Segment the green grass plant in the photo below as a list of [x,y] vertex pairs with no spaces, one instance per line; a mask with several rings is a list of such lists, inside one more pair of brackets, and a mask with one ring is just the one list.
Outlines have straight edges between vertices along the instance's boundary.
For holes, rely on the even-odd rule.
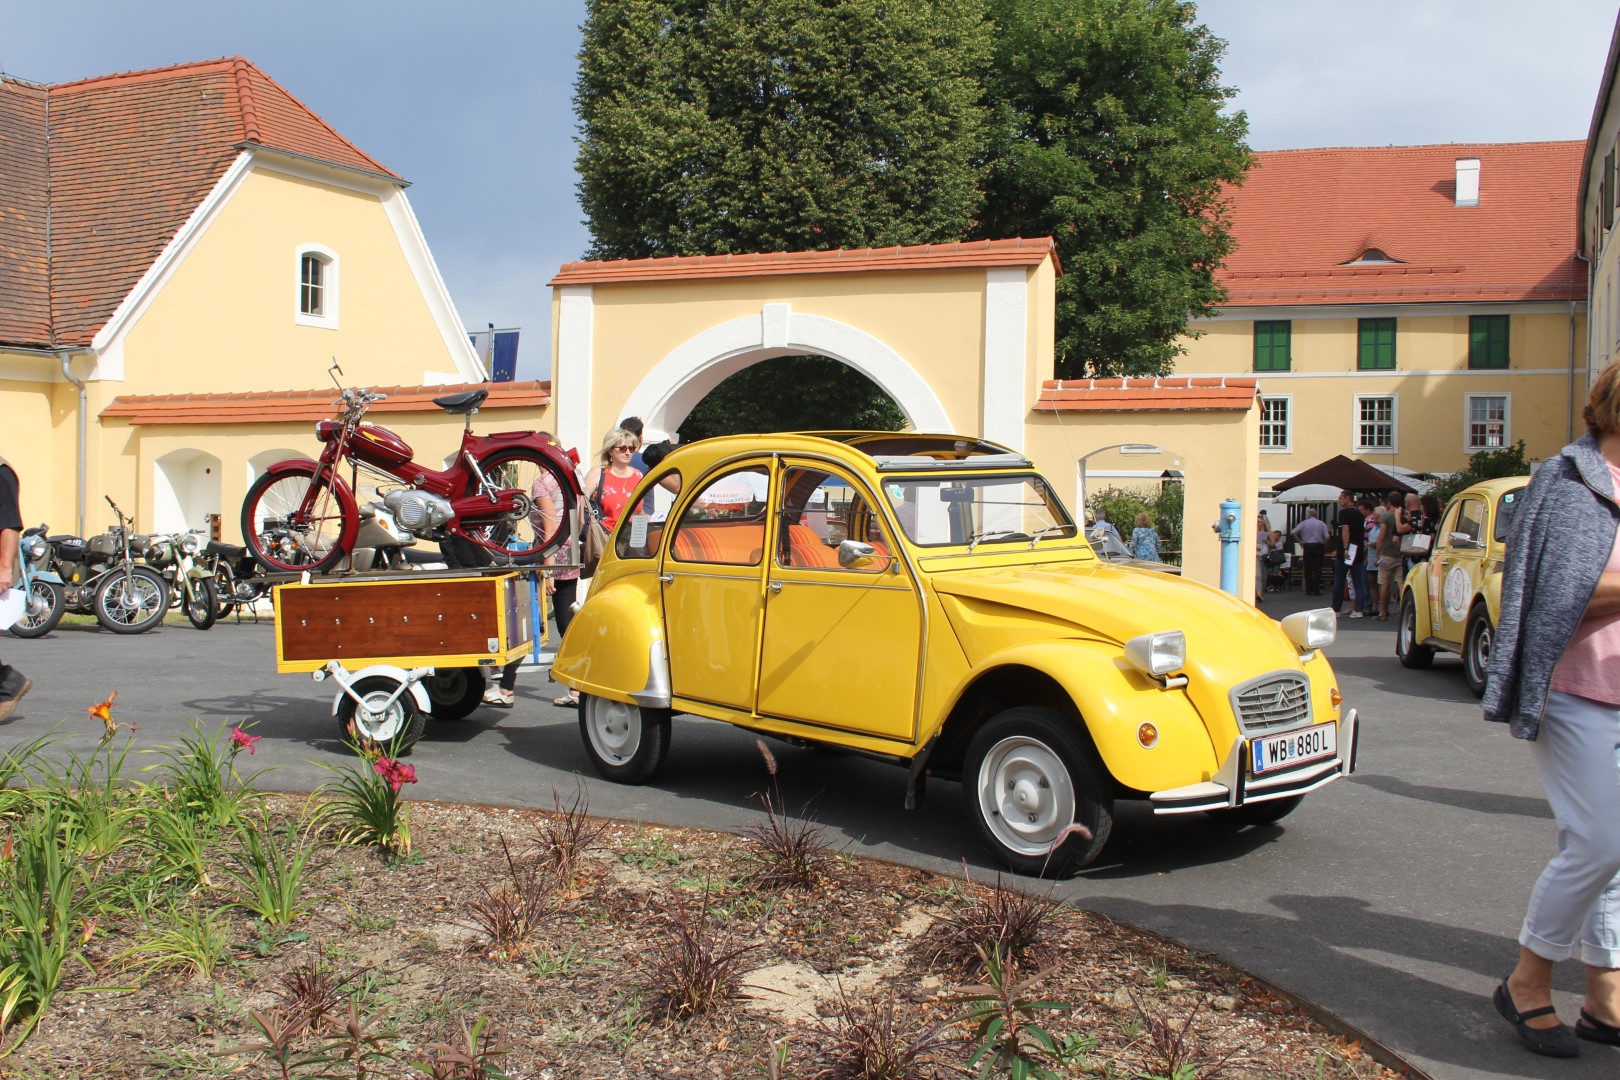
[[210,733],[193,720],[189,733],[181,737],[179,747],[156,747],[142,752],[160,755],[165,760],[146,767],[142,772],[156,772],[179,812],[209,825],[223,825],[241,821],[263,798],[251,784],[266,770],[259,770],[243,778],[237,769],[236,761],[244,748],[251,754],[256,737],[247,734],[244,728],[222,723]]
[[375,846],[381,849],[386,857],[393,860],[408,858],[410,851],[409,806],[401,795],[403,785],[416,783],[414,767],[399,762],[395,748],[381,752],[350,742],[350,747],[357,756],[358,764],[341,766],[320,762],[314,763],[337,776],[334,780],[318,788],[315,794],[323,800],[321,822],[333,826],[340,843]]
[[320,845],[294,822],[278,829],[264,816],[242,822],[236,829],[241,845],[228,855],[221,872],[228,881],[234,904],[245,909],[273,927],[285,927],[310,912],[323,898],[304,895],[305,878],[312,859],[319,853]]
[[207,978],[226,957],[229,947],[230,933],[225,911],[191,902],[165,911],[146,938],[118,955],[115,959],[139,968],[146,977],[165,972],[175,972]]

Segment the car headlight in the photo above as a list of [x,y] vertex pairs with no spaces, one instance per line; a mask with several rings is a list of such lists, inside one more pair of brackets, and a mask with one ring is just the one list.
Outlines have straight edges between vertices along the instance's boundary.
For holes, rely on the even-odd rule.
[[194,554],[199,550],[199,542],[198,537],[194,534],[188,533],[183,538],[180,545],[183,552],[189,555]]
[[1156,677],[1172,674],[1185,666],[1186,654],[1185,635],[1180,631],[1168,631],[1141,635],[1126,642],[1124,650],[1126,660],[1139,671]]
[[1336,640],[1337,614],[1332,608],[1319,608],[1292,614],[1281,620],[1281,627],[1286,636],[1302,651],[1311,651],[1325,647]]
[[30,563],[36,563],[44,559],[47,549],[47,544],[43,537],[36,534],[25,539],[20,546],[24,556]]

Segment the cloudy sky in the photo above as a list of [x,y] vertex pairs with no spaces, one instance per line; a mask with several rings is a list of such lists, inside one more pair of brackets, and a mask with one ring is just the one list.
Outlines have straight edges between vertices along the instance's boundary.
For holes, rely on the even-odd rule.
[[[236,0],[75,0],[58,4],[9,4],[0,34],[0,72],[45,84],[235,54],[248,57],[364,150],[412,182],[409,196],[466,326],[522,326],[519,375],[544,378],[549,371],[549,279],[563,262],[579,257],[587,241],[575,195],[572,84],[584,0],[343,1],[319,6],[252,4]],[[1238,90],[1234,107],[1247,110],[1253,148],[1584,139],[1617,13],[1611,0],[1207,0],[1199,15],[1228,45],[1224,81]]]

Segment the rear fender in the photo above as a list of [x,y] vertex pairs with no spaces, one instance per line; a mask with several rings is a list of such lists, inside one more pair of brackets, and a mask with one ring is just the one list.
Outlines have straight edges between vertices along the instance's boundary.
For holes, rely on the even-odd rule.
[[658,606],[658,579],[653,572],[618,576],[591,591],[570,624],[551,669],[552,677],[559,683],[592,696],[649,707],[668,707],[672,697],[671,682]]
[[[1102,761],[1119,784],[1140,791],[1151,791],[1207,779],[1220,767],[1208,728],[1183,688],[1163,689],[1154,680],[1125,664],[1116,645],[1069,640],[1031,643],[989,657],[949,699],[956,702],[990,672],[1014,665],[1045,673],[1063,689],[1078,712]],[[1143,747],[1138,738],[1139,726],[1151,722],[1159,736],[1152,748]],[[1006,700],[1005,707],[1019,705],[1020,701]]]
[[[328,479],[343,512],[344,526],[339,539],[339,547],[346,553],[354,549],[360,526],[360,515],[356,500],[349,486],[339,473],[336,466],[328,468]],[[273,475],[308,472],[312,467],[320,467],[319,463],[307,458],[285,460],[274,464],[265,470],[266,474]]]

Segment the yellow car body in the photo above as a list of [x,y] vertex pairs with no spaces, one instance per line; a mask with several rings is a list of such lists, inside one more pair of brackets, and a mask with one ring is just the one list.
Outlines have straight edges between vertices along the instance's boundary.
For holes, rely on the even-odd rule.
[[1407,668],[1428,668],[1437,650],[1461,655],[1466,682],[1476,697],[1484,694],[1492,636],[1499,621],[1502,561],[1513,512],[1529,480],[1528,475],[1483,481],[1457,494],[1447,504],[1427,559],[1413,566],[1404,581],[1395,653]]
[[646,477],[618,527],[554,661],[553,677],[582,693],[581,730],[592,763],[605,777],[638,784],[656,773],[667,751],[672,711],[719,720],[784,739],[843,747],[909,766],[908,806],[927,776],[962,780],[966,807],[993,851],[1010,867],[1028,873],[1069,873],[1095,858],[1109,832],[1115,798],[1146,798],[1161,814],[1214,810],[1239,823],[1271,823],[1294,808],[1302,796],[1353,769],[1357,724],[1321,651],[1336,629],[1331,610],[1300,613],[1281,623],[1207,585],[1099,560],[1046,480],[1022,456],[997,445],[961,436],[847,432],[726,437],[679,448]]

